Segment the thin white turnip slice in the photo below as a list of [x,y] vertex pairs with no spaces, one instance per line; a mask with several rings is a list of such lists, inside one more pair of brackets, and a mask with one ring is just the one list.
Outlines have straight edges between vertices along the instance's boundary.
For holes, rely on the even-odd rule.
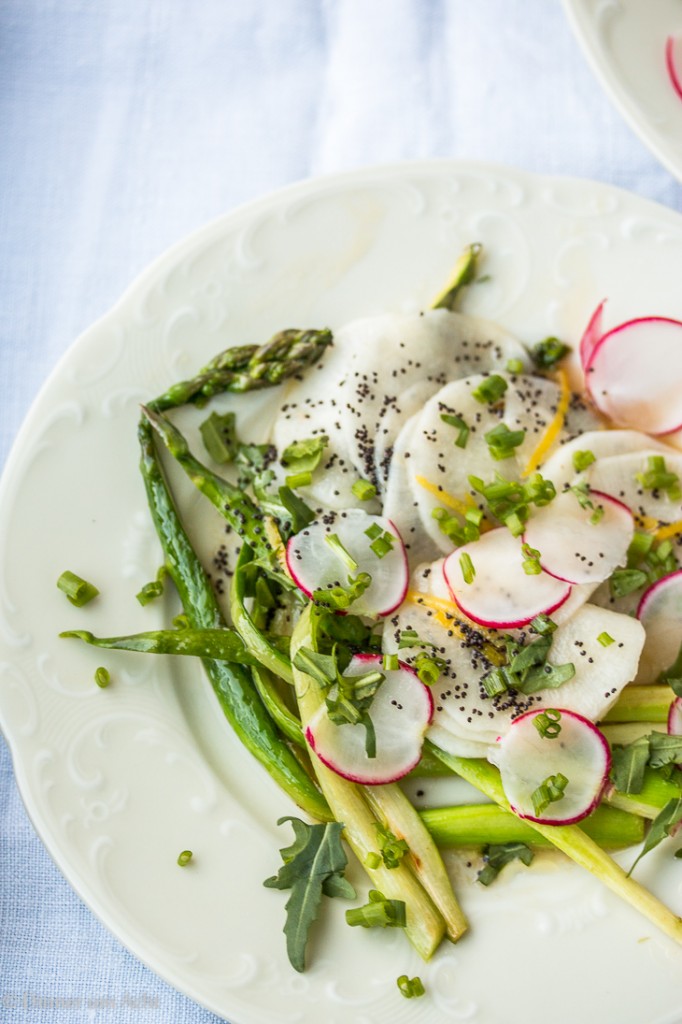
[[669,446],[660,442],[639,431],[623,429],[601,429],[587,432],[576,437],[556,449],[541,467],[542,475],[553,482],[557,491],[561,491],[568,485],[579,481],[584,470],[577,471],[576,465],[581,466],[581,460],[588,461],[591,455],[595,461],[613,456],[634,453],[640,451],[658,452],[664,454],[670,450]]
[[545,712],[533,710],[516,719],[498,745],[489,752],[489,759],[499,767],[504,790],[512,808],[520,817],[543,824],[562,825],[575,823],[583,819],[597,806],[606,785],[611,764],[609,744],[603,735],[592,722],[559,704],[551,718],[544,720],[546,734],[541,732],[543,721],[538,717]]
[[646,317],[631,320],[614,328],[601,337],[593,351],[586,369],[586,383],[595,404],[614,424],[641,430],[658,436],[678,430],[682,425],[682,322],[667,317]]
[[[323,763],[333,771],[349,780],[366,785],[379,785],[393,782],[403,777],[419,762],[424,736],[432,718],[433,703],[430,691],[407,665],[401,663],[398,669],[383,670],[381,655],[355,655],[344,673],[346,677],[362,676],[373,670],[382,671],[384,678],[373,699],[368,712],[374,731],[376,748],[374,757],[368,757],[366,750],[367,731],[363,724],[335,724],[329,717],[326,705],[322,705],[310,721],[306,731],[307,741]],[[333,687],[329,695],[332,699],[335,695]]]
[[631,512],[622,502],[598,491],[590,491],[589,504],[581,503],[575,493],[569,490],[558,495],[550,504],[533,511],[526,525],[524,540],[530,547],[539,552],[539,562],[545,572],[571,584],[597,583],[610,577],[616,568],[625,564],[628,550],[634,533],[634,520]]
[[471,758],[487,758],[490,745],[483,741],[473,740],[462,737],[457,731],[453,730],[449,721],[442,716],[434,716],[434,722],[428,730],[427,736],[430,741],[441,749],[455,756]]
[[[661,524],[669,524],[682,520],[682,500],[672,491],[672,496],[667,490],[645,487],[640,478],[649,472],[653,460],[660,459],[662,454],[659,447],[627,452],[599,459],[585,470],[583,478],[591,489],[605,493],[623,502],[636,516],[647,517]],[[663,454],[665,471],[674,475],[682,487],[682,453],[670,449]]]
[[637,611],[637,617],[645,629],[646,638],[641,657],[636,682],[641,683],[656,683],[660,673],[666,671],[674,664],[682,643],[682,569],[653,583],[642,595]]
[[[500,629],[506,629],[524,626],[541,613],[549,615],[566,601],[572,591],[569,584],[546,573],[527,574],[523,566],[525,557],[521,538],[514,537],[504,526],[484,534],[476,541],[462,546],[448,556],[443,565],[443,572],[454,601],[468,618],[480,625]],[[467,559],[473,567],[473,579],[466,583],[462,566]]]
[[384,493],[383,506],[383,513],[396,527],[403,539],[411,569],[423,562],[430,562],[437,557],[439,549],[422,527],[419,506],[411,488],[408,475],[411,465],[415,424],[419,417],[415,415],[405,423],[398,436],[394,446]]
[[356,578],[361,573],[367,573],[371,578],[369,585],[351,604],[350,609],[356,615],[379,616],[387,615],[400,605],[407,590],[409,576],[405,548],[396,527],[385,517],[370,515],[357,508],[336,513],[329,513],[310,524],[289,540],[286,550],[287,566],[294,582],[310,598],[315,591],[341,586],[347,589],[350,578]]

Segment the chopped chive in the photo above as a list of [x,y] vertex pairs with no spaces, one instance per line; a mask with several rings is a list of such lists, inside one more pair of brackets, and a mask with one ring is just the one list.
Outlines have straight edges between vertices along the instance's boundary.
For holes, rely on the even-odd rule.
[[470,556],[466,551],[460,555],[459,562],[463,578],[465,583],[468,584],[472,583],[476,575],[474,566]]
[[609,633],[604,631],[597,638],[599,643],[604,647],[608,647],[615,642],[613,637]]
[[550,803],[563,799],[568,782],[567,777],[561,773],[556,773],[558,774],[549,776],[537,787],[531,795],[534,811],[537,816],[541,815],[544,810],[548,807]]
[[363,479],[359,479],[353,484],[351,489],[354,496],[361,501],[367,501],[373,499],[376,495],[376,487],[369,480]]
[[458,447],[465,448],[469,437],[469,428],[465,421],[459,416],[454,414],[442,413],[440,417],[442,421],[448,425],[453,427],[459,431],[454,443]]
[[383,558],[392,550],[395,539],[391,533],[385,530],[382,535],[373,540],[370,545],[371,549],[378,558]]
[[678,501],[682,496],[679,477],[674,473],[667,470],[665,459],[662,455],[653,455],[648,457],[647,462],[648,468],[645,472],[636,474],[636,479],[645,489],[655,491],[664,491],[672,501]]
[[358,564],[340,540],[337,534],[325,534],[325,542],[332,550],[337,557],[348,569],[352,573],[356,572],[358,568]]
[[500,695],[508,690],[507,678],[503,670],[499,668],[496,668],[487,673],[481,681],[488,697],[494,697]]
[[494,428],[483,434],[491,455],[495,460],[500,461],[510,458],[514,456],[514,449],[523,443],[525,436],[525,430],[511,431],[505,423],[500,423]]
[[417,655],[414,661],[414,668],[421,682],[428,686],[433,686],[439,679],[445,666],[444,661],[436,656],[430,655],[423,651]]
[[139,603],[144,606],[161,596],[163,594],[164,582],[167,572],[165,566],[161,566],[158,571],[155,580],[149,582],[143,586],[136,596]]
[[364,865],[371,870],[377,869],[382,863],[382,858],[380,854],[372,851],[373,852],[368,853],[364,861]]
[[472,391],[472,397],[479,402],[483,404],[495,404],[502,398],[508,387],[507,380],[496,374],[492,374],[484,379],[478,387]]
[[192,851],[188,850],[183,850],[178,856],[177,860],[177,864],[182,867],[186,866],[191,860],[193,855]]
[[637,561],[641,560],[650,550],[654,542],[654,538],[652,534],[637,531],[634,533],[627,552],[627,557],[628,567],[632,568]]
[[522,546],[522,554],[525,556],[522,565],[524,572],[528,575],[536,575],[542,573],[542,568],[539,560],[540,556],[539,550],[533,548],[525,542]]
[[379,845],[381,854],[381,858],[387,869],[394,869],[398,867],[405,856],[409,851],[409,847],[407,843],[404,839],[398,839],[391,830],[378,823],[376,826],[379,839]]
[[590,521],[591,525],[596,525],[600,522],[603,517],[605,513],[605,509],[603,505],[598,505],[594,510],[590,517]]
[[402,995],[406,998],[410,999],[416,997],[420,997],[425,994],[425,989],[422,980],[417,976],[409,980],[408,975],[403,975],[397,978],[397,985]]
[[545,613],[540,613],[530,622],[529,626],[532,631],[540,635],[546,635],[554,633],[557,628],[557,624]]
[[576,472],[581,472],[583,471],[596,461],[594,454],[588,450],[582,451],[574,451],[572,458],[573,466]]
[[404,927],[406,922],[406,906],[404,901],[392,899],[386,899],[379,890],[369,890],[369,903],[361,907],[346,910],[346,921],[350,926],[373,927]]
[[104,667],[98,667],[95,672],[94,678],[98,687],[105,688],[109,685],[111,679],[109,671]]
[[609,580],[609,584],[612,595],[616,597],[623,597],[639,589],[647,584],[648,578],[646,573],[637,569],[616,569]]
[[312,481],[312,471],[304,471],[285,476],[285,482],[286,486],[293,489],[310,485]]
[[214,412],[200,425],[200,432],[204,446],[210,457],[218,464],[225,464],[234,461],[239,448],[239,442],[236,430],[236,417],[234,412],[229,412],[222,415]]
[[96,597],[99,593],[98,588],[93,584],[83,579],[72,572],[67,570],[62,573],[57,581],[57,586],[65,595],[70,602],[77,607],[82,607]]
[[524,369],[524,365],[521,359],[513,358],[508,360],[506,367],[506,371],[511,374],[519,374],[523,373]]
[[374,540],[381,536],[383,531],[380,526],[375,522],[368,529],[364,531],[366,536],[371,540]]
[[394,671],[399,669],[399,659],[397,654],[384,654],[382,660],[382,666],[385,671]]
[[535,716],[532,720],[535,727],[542,738],[554,739],[561,733],[561,712],[555,709],[549,708]]
[[570,351],[570,347],[555,337],[549,337],[533,346],[531,353],[532,358],[537,367],[541,369],[553,369]]
[[504,518],[504,525],[509,529],[513,536],[517,537],[522,535],[524,531],[524,521],[516,510]]

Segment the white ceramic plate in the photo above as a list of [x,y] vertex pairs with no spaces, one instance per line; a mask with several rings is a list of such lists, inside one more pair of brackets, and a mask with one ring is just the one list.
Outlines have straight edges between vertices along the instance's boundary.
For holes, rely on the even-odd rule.
[[[128,947],[170,983],[235,1024],[470,1021],[479,1024],[568,1024],[578,1019],[627,1024],[672,1024],[682,1018],[682,951],[580,870],[540,855],[531,869],[511,868],[487,890],[474,882],[476,865],[453,865],[472,931],[457,947],[445,945],[428,966],[420,963],[400,933],[348,930],[341,901],[330,902],[311,942],[311,968],[299,976],[288,965],[282,931],[286,894],[263,888],[291,834],[274,823],[294,808],[238,744],[222,719],[207,683],[194,662],[97,653],[56,633],[79,624],[105,636],[159,626],[174,609],[138,605],[133,594],[154,574],[160,559],[138,475],[135,427],[139,402],[191,372],[228,343],[261,341],[283,325],[339,325],[353,316],[391,309],[417,310],[430,302],[463,245],[477,239],[487,247],[489,281],[469,290],[468,310],[499,320],[530,343],[552,333],[575,342],[597,302],[608,295],[607,323],[650,313],[682,318],[682,217],[601,184],[539,178],[488,165],[434,162],[379,169],[303,184],[235,212],[199,232],[154,263],[112,311],[75,343],[41,393],[27,420],[6,469],[0,499],[0,720],[12,749],[19,786],[34,824],[60,868],[93,910]],[[682,867],[666,846],[643,861],[638,875],[682,912]],[[83,610],[72,609],[54,585],[66,567],[98,583],[102,597]],[[396,977],[420,974],[429,994],[408,1003],[396,989]],[[114,682],[102,691],[91,680],[99,663],[110,666]],[[196,854],[189,868],[178,869],[175,856],[187,847]]]
[[674,176],[682,181],[682,99],[675,92],[666,67],[665,50],[667,37],[682,35],[682,4],[677,0],[562,0],[576,35],[597,78],[621,113],[640,138]]

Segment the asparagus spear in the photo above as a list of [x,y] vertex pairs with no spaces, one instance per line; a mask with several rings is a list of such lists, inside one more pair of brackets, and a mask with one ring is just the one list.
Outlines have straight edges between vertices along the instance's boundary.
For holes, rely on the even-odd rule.
[[[575,862],[591,872],[616,894],[626,901],[677,942],[682,943],[682,918],[675,914],[651,893],[632,878],[577,825],[550,826],[527,822],[537,833],[543,836]],[[430,744],[430,750],[459,774],[505,810],[512,811],[503,790],[499,771],[486,760],[455,757]]]
[[[224,713],[240,740],[279,784],[305,811],[321,821],[330,820],[330,812],[326,801],[272,723],[255,688],[248,668],[213,659],[204,659],[204,667]],[[195,629],[217,629],[225,625],[210,583],[185,531],[172,499],[155,449],[153,435],[148,422],[142,419],[138,429],[141,452],[140,465],[152,518],[164,552],[166,566],[178,592],[190,626]]]
[[230,613],[233,625],[251,652],[264,667],[288,682],[293,684],[293,675],[290,659],[269,641],[262,631],[258,629],[247,609],[245,604],[246,590],[245,569],[253,557],[253,550],[245,542],[240,551],[232,580],[230,592]]
[[604,717],[603,721],[607,723],[616,722],[649,721],[658,723],[667,721],[670,705],[675,696],[668,685],[651,685],[628,685],[621,693],[617,701]]
[[202,405],[215,395],[226,391],[245,392],[278,384],[290,377],[300,373],[317,361],[332,342],[332,333],[328,329],[316,330],[287,329],[277,333],[265,344],[229,348],[214,358],[193,378],[175,384],[149,405],[154,411],[160,412],[189,403]]

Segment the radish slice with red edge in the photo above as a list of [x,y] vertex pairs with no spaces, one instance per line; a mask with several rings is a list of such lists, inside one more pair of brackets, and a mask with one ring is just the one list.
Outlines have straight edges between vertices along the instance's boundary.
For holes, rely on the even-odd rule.
[[398,530],[387,518],[353,509],[336,513],[331,512],[310,524],[289,540],[286,550],[287,566],[294,582],[310,598],[314,591],[340,586],[347,588],[349,577],[355,577],[360,573],[367,573],[372,578],[369,586],[350,606],[349,611],[354,614],[374,617],[388,615],[402,603],[408,588],[409,574],[406,552]]
[[603,312],[606,300],[603,300],[596,309],[591,318],[582,336],[579,347],[579,353],[580,361],[584,371],[586,370],[589,365],[591,357],[596,347],[602,336],[602,326]]
[[680,98],[682,98],[682,81],[678,69],[678,63],[676,53],[677,45],[679,41],[674,35],[667,38],[665,51],[666,63],[669,77],[674,89]]
[[[606,786],[611,765],[610,749],[605,737],[590,720],[570,710],[560,708],[550,711],[539,709],[530,711],[517,718],[497,746],[489,751],[489,758],[500,770],[503,787],[512,809],[519,817],[547,825],[564,825],[576,823],[589,815],[597,805]],[[548,793],[554,786],[554,799],[548,799]]]
[[568,490],[558,495],[552,502],[533,513],[526,526],[524,541],[533,549],[539,551],[539,561],[544,571],[561,580],[574,584],[597,583],[609,578],[616,568],[625,564],[628,549],[634,533],[634,520],[630,509],[617,499],[598,491],[590,491],[587,497],[590,502],[583,507],[574,492]]
[[[537,574],[527,574],[522,566],[526,557],[522,551],[523,543],[520,537],[514,537],[507,528],[502,527],[485,533],[478,540],[462,546],[450,554],[443,563],[443,572],[453,599],[464,614],[477,624],[492,628],[514,628],[524,626],[541,613],[550,614],[562,605],[571,594],[571,585],[544,572]],[[470,558],[474,573],[473,579],[468,583],[464,580],[462,561]]]
[[675,697],[670,706],[667,721],[667,730],[668,734],[678,736],[682,735],[682,697]]
[[649,434],[660,435],[674,432],[682,426],[682,390],[679,385],[682,374],[682,322],[667,317],[644,317],[623,323],[603,335],[592,352],[586,370],[586,384],[596,406],[616,425],[635,428]]
[[645,629],[646,639],[640,659],[636,683],[655,683],[659,675],[673,665],[677,657],[682,641],[682,570],[678,570],[653,583],[641,597],[636,614]]
[[306,739],[320,760],[330,769],[348,780],[366,785],[383,785],[400,779],[416,766],[420,759],[424,736],[433,716],[433,701],[430,690],[421,682],[413,669],[400,661],[398,669],[384,670],[382,655],[361,654],[354,656],[343,676],[359,676],[374,670],[380,670],[385,678],[376,691],[368,712],[374,728],[377,756],[370,758],[366,752],[366,730],[363,724],[336,724],[329,718],[326,705],[322,705],[310,721],[306,730]]

